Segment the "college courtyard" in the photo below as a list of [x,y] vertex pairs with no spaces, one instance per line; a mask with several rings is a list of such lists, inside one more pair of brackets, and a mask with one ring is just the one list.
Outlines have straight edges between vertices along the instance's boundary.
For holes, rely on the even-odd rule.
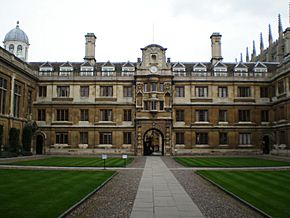
[[251,55],[247,47],[245,59],[233,62],[224,62],[222,55],[222,35],[216,31],[209,36],[211,47],[211,60],[203,62],[189,62],[175,61],[166,56],[167,48],[157,44],[150,44],[142,48],[137,62],[97,62],[95,52],[97,38],[93,32],[85,35],[85,60],[78,62],[28,62],[29,39],[18,23],[6,34],[0,52],[0,217],[76,217],[137,218],[236,217],[290,217],[290,27],[283,29],[280,14],[278,20],[278,38],[274,41],[269,25],[268,47],[264,49],[264,42],[261,34],[259,55],[254,41]]
[[290,217],[289,200],[290,188],[286,185],[290,178],[290,157],[273,156],[269,155],[246,156],[194,156],[171,157],[157,156],[134,157],[118,156],[113,157],[107,156],[42,156],[38,156],[0,159],[0,172],[1,176],[0,195],[1,204],[0,211],[0,217],[134,217],[158,218],[167,217]]

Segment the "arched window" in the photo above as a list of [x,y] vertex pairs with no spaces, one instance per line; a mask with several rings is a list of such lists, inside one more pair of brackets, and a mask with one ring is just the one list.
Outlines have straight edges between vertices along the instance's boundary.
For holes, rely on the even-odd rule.
[[12,44],[10,44],[9,46],[9,50],[12,54],[14,50],[14,45]]
[[19,45],[17,47],[17,55],[21,55],[22,53],[22,47],[23,46]]

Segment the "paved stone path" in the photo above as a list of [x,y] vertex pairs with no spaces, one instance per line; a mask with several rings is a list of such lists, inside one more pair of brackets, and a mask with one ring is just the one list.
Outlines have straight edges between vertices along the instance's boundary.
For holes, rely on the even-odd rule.
[[199,218],[204,217],[198,208],[193,202],[181,185],[163,162],[160,157],[147,157],[145,166],[141,180],[138,189],[136,197],[131,215],[131,218],[181,218],[190,217]]

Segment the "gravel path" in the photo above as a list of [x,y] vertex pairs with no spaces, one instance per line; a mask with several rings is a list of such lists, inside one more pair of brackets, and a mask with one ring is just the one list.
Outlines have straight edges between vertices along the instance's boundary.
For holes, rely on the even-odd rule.
[[[143,170],[135,170],[122,170],[118,171],[118,174],[101,189],[93,195],[81,205],[73,211],[65,217],[81,217],[116,218],[129,218],[131,213],[137,191],[142,174]],[[145,157],[135,157],[134,161],[127,168],[143,168],[145,165]]]
[[[255,211],[241,203],[210,183],[194,173],[193,171],[185,170],[172,170],[172,172],[190,196],[194,202],[198,206],[201,211],[206,217],[227,218],[242,218],[263,217]],[[182,166],[169,157],[163,157],[162,159],[168,167],[173,168],[183,167]]]

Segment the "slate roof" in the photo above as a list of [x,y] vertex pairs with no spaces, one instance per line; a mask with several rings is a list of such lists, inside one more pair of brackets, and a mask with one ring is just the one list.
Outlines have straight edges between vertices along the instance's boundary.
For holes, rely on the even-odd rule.
[[[183,62],[182,64],[185,66],[186,72],[192,72],[194,66],[198,66],[198,67],[202,66],[207,68],[207,71],[213,71],[213,66],[211,62]],[[276,62],[263,62],[262,64],[267,67],[268,71],[269,72],[276,71],[277,67],[280,64]],[[38,71],[40,66],[47,63],[47,62],[34,62],[30,62],[28,66],[33,70]],[[128,62],[112,62],[113,66],[115,66],[115,71],[120,72],[122,71],[122,67]],[[246,62],[242,64],[248,67],[248,71],[254,71],[255,66],[260,66],[260,64],[259,64],[257,65],[257,62]],[[236,67],[237,63],[233,62],[226,62],[224,63],[227,67],[227,71],[232,72],[233,72],[235,67]],[[48,62],[51,65],[55,70],[59,70],[59,67],[68,62]],[[68,63],[76,70],[80,70],[81,65],[85,63],[83,62],[72,62]],[[97,71],[101,71],[102,67],[108,62],[97,62],[94,66]],[[137,64],[137,63],[131,62],[131,63],[135,68]],[[172,67],[173,65],[178,62],[172,62]]]

